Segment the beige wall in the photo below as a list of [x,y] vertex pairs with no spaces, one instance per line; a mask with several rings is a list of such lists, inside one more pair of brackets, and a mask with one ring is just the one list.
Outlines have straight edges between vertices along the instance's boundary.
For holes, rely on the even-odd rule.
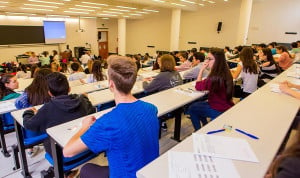
[[[261,42],[268,43],[274,41],[279,42],[290,43],[295,41],[300,40],[300,1],[298,0],[254,0],[251,19],[250,23],[248,39],[248,44],[257,43],[263,43]],[[297,32],[297,35],[289,35],[284,33],[287,32]]]
[[[139,53],[143,54],[147,52],[151,55],[155,54],[156,50],[164,50],[169,51],[170,45],[170,36],[171,10],[167,10],[159,12],[159,14],[155,13],[151,16],[144,19],[136,20],[127,20],[127,24],[126,29],[127,34],[126,52],[128,54],[132,54]],[[146,46],[155,46],[155,48],[149,48]]]
[[[40,53],[46,50],[50,52],[54,50],[64,51],[66,48],[66,44],[69,44],[71,50],[74,52],[74,47],[76,46],[91,47],[92,51],[98,56],[97,34],[96,19],[81,19],[81,28],[84,29],[84,32],[75,32],[79,28],[78,23],[78,19],[73,19],[66,21],[66,28],[67,40],[65,44],[56,45],[58,44],[45,45],[41,44],[37,45],[0,45],[0,55],[1,53],[0,61],[1,63],[7,61],[12,61],[16,59],[15,56],[22,54],[27,51],[33,51],[39,54]],[[0,21],[0,25],[28,25],[43,26],[43,19],[36,19],[33,21],[26,17],[23,19],[14,19],[6,17],[1,17]],[[85,44],[88,43],[88,45]]]
[[[236,41],[237,25],[239,18],[240,3],[233,3],[227,6],[217,7],[210,7],[202,8],[196,12],[188,12],[186,11],[182,13],[181,23],[180,40],[180,49],[185,50],[195,47],[199,50],[199,47],[219,47],[224,48],[225,45],[234,46]],[[222,29],[220,33],[217,33],[218,22],[222,22]],[[188,41],[197,42],[196,46],[193,44],[188,44]]]

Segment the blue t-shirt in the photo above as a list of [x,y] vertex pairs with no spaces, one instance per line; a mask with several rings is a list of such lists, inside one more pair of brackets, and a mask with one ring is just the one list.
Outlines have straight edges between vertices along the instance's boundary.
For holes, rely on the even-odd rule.
[[158,139],[159,124],[157,116],[157,108],[152,104],[137,100],[136,102],[130,103],[120,103],[110,112],[104,115],[95,122],[85,134],[81,136],[81,139],[89,149],[96,153],[103,151],[106,151],[109,164],[109,174],[110,178],[118,178],[122,177],[131,178],[136,177],[136,171],[138,170],[159,156],[159,137]]

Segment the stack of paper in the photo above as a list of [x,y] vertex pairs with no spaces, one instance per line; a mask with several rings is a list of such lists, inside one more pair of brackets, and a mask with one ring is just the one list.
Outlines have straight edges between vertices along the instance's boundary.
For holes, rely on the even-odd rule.
[[258,162],[257,158],[247,141],[243,139],[212,135],[200,134],[193,134],[193,139],[194,153],[172,152],[168,152],[169,166],[169,178],[233,178],[238,178],[240,177],[234,165],[233,166],[232,160],[238,160],[254,162]]

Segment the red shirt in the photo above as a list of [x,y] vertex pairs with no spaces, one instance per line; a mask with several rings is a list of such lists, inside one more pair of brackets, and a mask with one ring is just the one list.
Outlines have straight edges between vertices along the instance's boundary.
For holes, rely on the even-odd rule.
[[218,111],[223,112],[232,107],[234,104],[231,99],[229,100],[226,99],[226,90],[224,85],[219,89],[218,93],[214,93],[210,91],[211,85],[211,81],[208,79],[204,79],[204,80],[196,82],[196,84],[195,89],[199,91],[207,90],[209,91],[208,98],[208,103],[212,109],[214,109]]

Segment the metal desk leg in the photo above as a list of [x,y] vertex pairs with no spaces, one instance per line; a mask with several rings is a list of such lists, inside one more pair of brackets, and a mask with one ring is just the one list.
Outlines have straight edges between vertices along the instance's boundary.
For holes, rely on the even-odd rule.
[[3,125],[2,118],[0,118],[0,148],[2,148],[1,152],[2,152],[5,157],[10,157],[10,155],[8,151],[7,150],[5,138],[4,133],[5,135],[4,131],[5,132],[3,127],[4,127]]
[[183,110],[182,106],[181,108],[179,108],[174,111],[175,119],[174,134],[175,135],[171,138],[179,142],[181,141],[180,138],[181,122],[181,115],[183,111]]
[[22,129],[22,127],[16,120],[14,121],[16,134],[18,147],[20,155],[21,161],[22,174],[25,178],[31,178],[31,176],[28,169],[28,165],[25,151],[24,140]]
[[62,148],[56,143],[54,139],[51,138],[51,142],[52,156],[54,163],[54,173],[56,178],[63,178],[64,176],[63,163],[63,159]]

